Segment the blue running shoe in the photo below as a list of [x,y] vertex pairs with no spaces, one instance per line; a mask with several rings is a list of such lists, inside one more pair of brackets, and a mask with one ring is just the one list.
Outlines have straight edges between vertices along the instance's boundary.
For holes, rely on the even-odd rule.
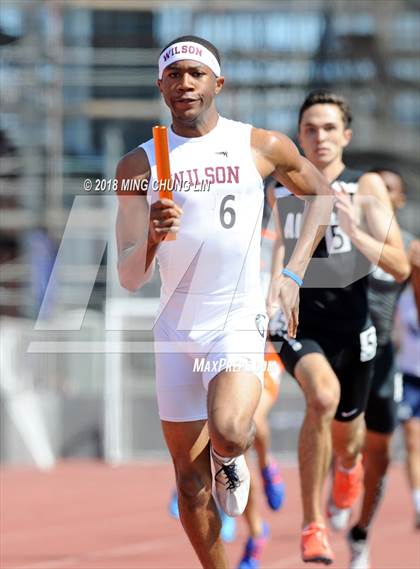
[[169,512],[172,517],[176,519],[179,519],[179,515],[178,498],[177,491],[175,490],[172,495],[169,506]]
[[224,512],[220,511],[221,523],[222,523],[221,532],[221,537],[224,542],[227,543],[234,541],[236,534],[236,520],[233,518],[225,514]]
[[269,536],[269,526],[264,521],[263,526],[263,532],[261,536],[257,538],[250,537],[247,541],[244,554],[237,569],[259,569],[260,567],[261,556],[264,548],[267,543]]
[[268,503],[271,509],[275,511],[279,510],[283,503],[285,495],[285,486],[281,476],[280,469],[276,461],[272,459],[269,465],[261,471],[264,483],[264,489]]

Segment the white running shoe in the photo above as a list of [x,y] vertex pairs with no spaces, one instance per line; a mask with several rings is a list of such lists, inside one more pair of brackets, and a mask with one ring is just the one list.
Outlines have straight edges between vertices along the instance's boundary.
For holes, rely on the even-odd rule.
[[338,531],[344,530],[348,527],[351,515],[351,508],[344,508],[346,509],[339,508],[334,504],[332,498],[330,498],[327,505],[327,516],[330,524],[333,530]]
[[211,450],[211,468],[213,479],[213,495],[215,496],[220,507],[228,516],[235,517],[241,515],[245,509],[248,501],[250,482],[250,474],[245,459],[244,455],[227,459],[222,459]]
[[347,537],[348,545],[349,543],[351,557],[350,562],[349,569],[370,569],[370,554],[368,542],[367,540],[354,540],[349,532]]

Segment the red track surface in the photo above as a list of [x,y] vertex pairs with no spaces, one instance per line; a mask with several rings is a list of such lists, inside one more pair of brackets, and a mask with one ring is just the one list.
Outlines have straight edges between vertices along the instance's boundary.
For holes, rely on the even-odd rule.
[[[5,569],[187,569],[200,567],[177,520],[171,519],[167,513],[168,501],[173,482],[171,467],[167,464],[138,464],[126,467],[114,468],[98,463],[62,463],[50,472],[45,473],[32,470],[2,469],[1,474],[1,531],[0,568]],[[420,565],[420,532],[415,533],[409,493],[402,466],[396,464],[391,470],[384,502],[375,525],[372,542],[373,569],[418,569]],[[272,538],[264,556],[263,569],[294,569],[308,566],[300,562],[299,551],[300,508],[297,469],[291,467],[283,470],[287,489],[287,498],[283,509],[277,513],[269,512],[261,497],[261,509],[271,526]],[[345,541],[341,535],[334,534],[331,539],[338,559],[332,567],[346,568],[348,555]],[[240,519],[236,542],[227,546],[233,567],[237,563],[246,534],[244,522]]]

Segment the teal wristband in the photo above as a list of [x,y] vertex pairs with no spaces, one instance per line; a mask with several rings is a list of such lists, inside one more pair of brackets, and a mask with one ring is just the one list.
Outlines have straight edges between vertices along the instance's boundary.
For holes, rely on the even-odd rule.
[[296,283],[300,286],[304,285],[303,284],[303,280],[297,275],[288,269],[286,268],[285,267],[282,271],[282,275],[286,276],[290,278]]

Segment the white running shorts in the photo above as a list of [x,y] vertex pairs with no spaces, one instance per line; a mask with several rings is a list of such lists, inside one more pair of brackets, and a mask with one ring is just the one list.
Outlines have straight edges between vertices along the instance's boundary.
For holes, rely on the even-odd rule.
[[223,299],[220,295],[213,297],[175,293],[160,313],[154,327],[156,382],[157,398],[160,418],[166,421],[183,422],[207,419],[207,390],[210,381],[221,371],[243,371],[255,373],[263,386],[264,368],[264,352],[268,319],[266,315],[263,297],[258,294],[232,299],[232,295]]

